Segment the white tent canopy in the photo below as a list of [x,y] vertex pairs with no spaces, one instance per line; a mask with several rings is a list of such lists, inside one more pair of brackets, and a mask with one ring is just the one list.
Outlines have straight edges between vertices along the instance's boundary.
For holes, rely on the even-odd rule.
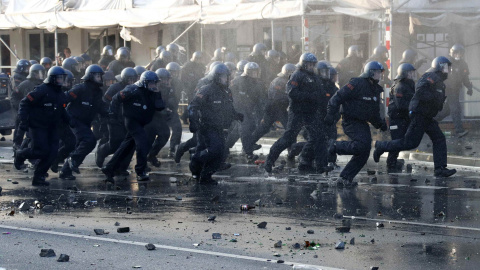
[[50,29],[55,27],[62,28],[78,27],[83,28],[101,28],[119,25],[129,27],[141,27],[165,23],[191,22],[199,20],[203,24],[223,23],[234,21],[292,17],[302,15],[301,0],[276,0],[272,13],[271,0],[209,0],[164,0],[160,1],[146,0],[76,0],[65,1],[63,7],[65,11],[62,11],[62,3],[55,0],[20,0],[8,1],[2,0],[2,7],[7,6],[4,13],[0,14],[0,29],[24,28],[29,29],[33,28]]

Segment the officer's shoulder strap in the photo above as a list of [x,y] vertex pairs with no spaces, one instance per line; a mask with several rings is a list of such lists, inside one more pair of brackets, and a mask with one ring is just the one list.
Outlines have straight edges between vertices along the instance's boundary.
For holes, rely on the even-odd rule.
[[344,86],[351,90],[353,90],[357,87],[363,82],[364,78],[351,78],[350,81]]

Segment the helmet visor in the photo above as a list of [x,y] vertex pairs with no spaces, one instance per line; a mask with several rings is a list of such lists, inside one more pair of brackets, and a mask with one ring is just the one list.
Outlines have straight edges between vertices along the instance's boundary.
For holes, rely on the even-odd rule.
[[412,71],[408,71],[407,76],[407,78],[415,81],[416,79],[417,81],[417,74],[416,70],[410,70]]
[[452,69],[451,66],[445,63],[445,65],[444,63],[441,67],[442,73],[448,74],[451,73]]
[[155,92],[159,92],[159,90],[157,86],[157,81],[148,81],[145,83],[145,87],[150,91]]
[[319,74],[321,78],[326,80],[330,79],[330,70],[328,69],[320,69],[319,72]]
[[106,51],[107,55],[113,56],[113,50],[111,49],[109,49]]
[[66,80],[66,75],[55,75],[54,78],[54,83],[59,86],[63,86]]
[[372,73],[373,71],[372,77],[374,80],[379,81],[383,80],[383,70],[373,70]]
[[99,73],[93,73],[92,76],[92,78],[94,82],[99,84],[103,84],[103,74]]
[[127,77],[126,82],[129,86],[130,85],[136,82],[137,78],[138,77]]
[[224,86],[228,86],[229,84],[229,76],[227,74],[223,74],[219,76],[218,79],[219,84],[223,85]]
[[171,83],[171,78],[160,78],[158,82],[158,86],[161,87],[170,87]]

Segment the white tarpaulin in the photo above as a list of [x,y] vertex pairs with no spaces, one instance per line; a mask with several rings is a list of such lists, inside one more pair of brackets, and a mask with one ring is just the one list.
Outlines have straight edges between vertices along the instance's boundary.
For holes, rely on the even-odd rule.
[[[473,13],[480,12],[480,0],[440,0],[435,2],[430,0],[393,0],[393,8],[395,12],[408,13],[423,13],[447,11],[452,12],[471,12]],[[389,0],[336,0],[337,4],[342,7],[360,8],[367,10],[374,10],[389,9],[391,1]]]
[[[143,6],[143,8],[124,8],[128,0],[121,0],[97,1],[87,0],[69,1],[65,4],[79,8],[74,10],[61,11],[61,6],[58,1],[48,0],[33,0],[25,1],[17,0],[10,3],[19,1],[14,7],[9,5],[6,10],[13,10],[0,15],[0,29],[24,28],[28,29],[37,28],[43,29],[52,27],[65,28],[77,27],[82,28],[101,28],[119,25],[127,27],[141,27],[165,23],[192,22],[200,19],[203,24],[223,23],[233,21],[283,18],[301,15],[301,0],[281,0],[275,2],[273,12],[271,7],[270,0],[261,1],[249,0],[245,3],[240,3],[234,4],[235,1],[227,1],[223,4],[216,3],[217,0],[211,0],[211,4],[202,8],[196,3],[178,6],[178,2],[185,3],[189,0],[177,1],[149,1],[150,5],[145,1],[134,2],[134,6]],[[42,3],[41,11],[33,12],[40,3]],[[173,5],[166,9],[165,5]]]

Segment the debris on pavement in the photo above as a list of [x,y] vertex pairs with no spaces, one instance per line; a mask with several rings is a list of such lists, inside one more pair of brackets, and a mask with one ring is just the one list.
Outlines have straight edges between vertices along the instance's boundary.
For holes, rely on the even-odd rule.
[[128,227],[119,227],[121,228],[117,228],[117,233],[126,233],[130,232],[130,228]]
[[27,211],[31,208],[30,207],[26,202],[22,202],[18,209],[20,210],[18,211]]
[[384,226],[385,225],[381,222],[377,222],[376,225],[377,228],[383,228]]
[[263,221],[265,222],[262,222],[258,224],[257,223],[257,227],[262,229],[266,228],[267,222]]
[[12,184],[19,184],[19,182],[17,181],[12,181]]
[[252,205],[243,204],[245,205],[241,205],[240,208],[241,211],[249,211],[247,210],[255,209],[255,206],[250,206]]
[[282,241],[279,241],[274,244],[274,248],[281,248],[282,246]]
[[54,211],[54,209],[53,205],[46,205],[42,208],[42,212],[49,213],[50,213]]
[[296,243],[292,245],[292,248],[296,249],[300,249],[301,247],[302,246],[298,243]]
[[178,200],[183,200],[182,196],[176,196],[175,199]]
[[41,251],[39,255],[41,256],[39,257],[56,257],[56,255],[53,249],[41,249]]
[[221,239],[221,234],[219,233],[212,233],[212,239]]
[[69,260],[69,255],[64,254],[60,254],[59,259],[58,257],[57,262],[68,262]]
[[282,260],[277,260],[277,263],[282,264],[280,263],[284,263],[284,261]]
[[119,222],[115,222],[114,226],[120,226],[120,223]]
[[291,230],[291,227],[286,227],[286,230]]
[[255,206],[261,206],[261,199],[259,199],[255,201]]
[[105,233],[104,229],[94,229],[95,234],[98,235],[104,235]]
[[149,244],[145,245],[146,249],[149,250],[155,250],[156,248],[157,247],[153,244],[151,243],[147,243]]
[[0,196],[2,196],[1,191],[2,193],[3,188],[2,190],[2,187],[0,187]]
[[379,267],[372,266],[370,269],[371,270],[379,270]]
[[216,217],[217,216],[213,215],[208,217],[208,221],[215,221]]
[[367,175],[375,175],[376,173],[376,171],[374,170],[367,170]]
[[406,168],[406,172],[409,173],[411,173],[413,169],[412,165],[411,164],[407,164]]
[[309,230],[308,229],[307,234],[314,234],[314,230]]
[[370,183],[375,183],[373,184],[377,183],[377,178],[376,177],[372,177],[371,179],[370,177],[370,181],[369,179]]
[[350,244],[351,245],[355,245],[355,237],[353,237],[352,239],[351,237]]
[[344,249],[345,247],[345,242],[341,241],[340,241],[335,245],[335,249]]
[[350,227],[346,226],[339,226],[341,227],[336,227],[335,229],[337,232],[344,233],[350,232]]

